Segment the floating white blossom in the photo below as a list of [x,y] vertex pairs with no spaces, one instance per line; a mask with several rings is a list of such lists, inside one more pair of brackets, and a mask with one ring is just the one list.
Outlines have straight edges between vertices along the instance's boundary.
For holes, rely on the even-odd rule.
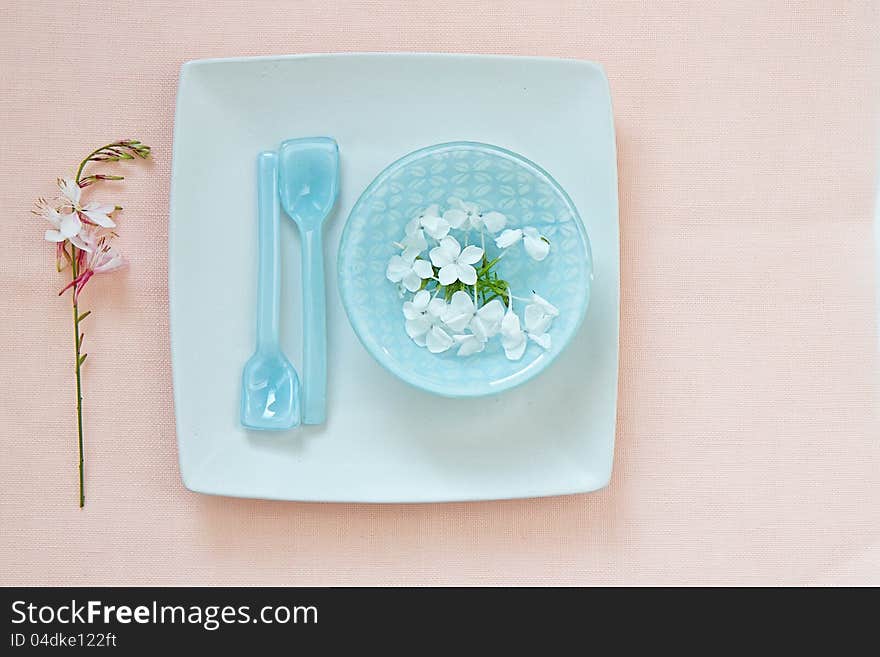
[[529,256],[537,261],[541,261],[545,259],[549,253],[550,249],[550,242],[534,227],[528,226],[521,229],[505,229],[495,240],[496,244],[499,248],[506,249],[521,241],[522,241],[525,249]]
[[429,262],[418,258],[416,253],[405,250],[402,255],[395,255],[390,259],[386,271],[386,278],[395,283],[402,283],[407,290],[414,292],[420,289],[423,279],[430,279],[433,275],[433,270]]
[[490,233],[495,234],[506,226],[506,216],[494,210],[484,214],[477,204],[463,201],[455,197],[451,197],[447,200],[451,208],[444,213],[443,217],[449,224],[453,228],[467,231],[472,229],[479,231],[484,228]]
[[499,333],[504,313],[504,305],[497,299],[493,299],[477,310],[474,315],[469,324],[470,329],[474,335],[484,342],[486,342]]
[[428,244],[424,231],[420,226],[417,219],[406,226],[404,239],[399,243],[403,248],[403,255],[407,258],[411,256],[414,258],[420,255],[427,248]]
[[439,214],[439,205],[433,204],[426,209],[422,214],[417,217],[419,224],[429,236],[437,240],[442,240],[449,232],[451,224]]
[[415,294],[412,301],[408,301],[403,304],[403,313],[405,317],[407,334],[420,346],[425,346],[428,334],[433,327],[442,327],[441,317],[447,304],[441,299],[431,297],[431,293],[426,290],[421,290]]
[[466,285],[472,285],[476,283],[477,275],[474,265],[482,259],[484,252],[482,248],[471,245],[462,249],[460,244],[452,235],[442,238],[439,245],[430,251],[430,256],[432,264],[439,268],[438,278],[441,285],[447,286],[459,280]]
[[459,333],[465,329],[470,323],[474,316],[476,311],[476,306],[468,293],[463,291],[456,291],[452,296],[449,303],[441,317],[444,324],[454,331]]

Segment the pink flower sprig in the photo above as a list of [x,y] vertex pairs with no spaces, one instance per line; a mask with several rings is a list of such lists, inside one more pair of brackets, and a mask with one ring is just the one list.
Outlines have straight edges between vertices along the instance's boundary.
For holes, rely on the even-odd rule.
[[[70,282],[59,292],[59,296],[70,288],[74,288],[74,299],[78,301],[78,296],[87,283],[95,274],[108,273],[126,266],[126,261],[110,241],[112,234],[98,237],[96,242],[89,251],[79,249],[77,254],[79,275]],[[95,237],[93,232],[86,237],[87,243],[92,243]]]
[[83,507],[85,502],[84,487],[83,430],[81,367],[88,356],[82,350],[84,335],[80,330],[80,324],[92,311],[79,312],[79,295],[94,275],[112,272],[125,266],[126,262],[111,241],[117,236],[113,230],[117,225],[114,215],[123,209],[120,205],[84,199],[83,189],[100,182],[124,180],[123,176],[98,173],[83,177],[84,168],[90,163],[106,163],[149,158],[151,148],[136,140],[121,140],[101,147],[93,151],[81,161],[73,178],[58,178],[59,195],[51,202],[41,198],[37,200],[34,213],[48,221],[53,227],[45,231],[44,238],[56,245],[56,267],[59,272],[71,267],[71,280],[59,293],[72,289],[72,294],[79,459],[79,507]]

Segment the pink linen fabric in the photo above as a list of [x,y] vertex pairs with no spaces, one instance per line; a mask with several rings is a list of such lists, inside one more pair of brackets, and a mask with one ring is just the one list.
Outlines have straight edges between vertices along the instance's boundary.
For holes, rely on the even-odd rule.
[[[3,208],[0,347],[0,584],[307,585],[686,583],[751,584],[880,584],[880,430],[873,224],[877,152],[880,9],[878,2],[561,2],[418,1],[76,2],[2,2],[0,13],[0,196]],[[619,422],[613,483],[597,494],[492,503],[388,506],[303,504],[207,497],[187,492],[178,474],[169,357],[166,248],[173,114],[179,66],[192,58],[309,52],[422,50],[558,56],[598,60],[610,76],[619,147],[622,284]],[[123,166],[127,182],[95,193],[123,204],[120,244],[132,264],[119,278],[94,278],[82,298],[87,309],[85,387],[87,507],[77,508],[70,309],[40,222],[27,214],[34,197],[53,193],[52,182],[95,145],[133,135],[154,146],[153,164]]]

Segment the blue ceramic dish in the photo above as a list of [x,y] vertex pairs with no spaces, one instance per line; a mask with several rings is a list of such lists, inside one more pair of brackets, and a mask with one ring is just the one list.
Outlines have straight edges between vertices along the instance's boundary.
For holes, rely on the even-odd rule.
[[[349,215],[340,244],[338,259],[338,281],[342,301],[353,329],[366,349],[381,365],[401,379],[426,391],[449,397],[476,397],[500,392],[531,380],[563,352],[581,326],[589,303],[592,274],[592,260],[589,239],[573,202],[550,174],[522,156],[499,147],[475,142],[455,142],[426,147],[399,159],[381,172],[362,194]],[[535,290],[561,311],[549,330],[553,346],[547,351],[530,341],[521,360],[508,360],[498,340],[491,341],[483,352],[466,357],[457,356],[454,349],[437,355],[415,344],[406,333],[399,290],[385,277],[389,258],[400,251],[393,243],[401,240],[407,223],[432,203],[445,207],[450,196],[478,204],[484,212],[495,210],[507,215],[507,228],[534,226],[551,241],[550,255],[540,263],[530,259],[522,248],[512,248],[501,263],[500,272],[509,283],[514,296],[527,297]],[[487,242],[487,255],[491,258],[497,249]],[[514,300],[514,310],[522,310],[524,302]]]

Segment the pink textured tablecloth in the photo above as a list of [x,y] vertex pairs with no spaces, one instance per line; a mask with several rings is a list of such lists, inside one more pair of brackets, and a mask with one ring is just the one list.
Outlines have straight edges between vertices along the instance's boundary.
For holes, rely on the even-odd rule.
[[[0,8],[0,193],[3,210],[0,444],[0,584],[259,584],[880,583],[880,437],[873,231],[880,39],[878,2],[399,2],[172,2],[3,2]],[[619,143],[622,285],[619,423],[613,483],[597,494],[495,503],[399,506],[297,504],[204,497],[184,490],[178,473],[169,358],[166,250],[172,122],[179,65],[192,58],[283,53],[418,50],[543,55],[593,59],[605,65],[611,84]],[[85,370],[87,507],[77,509],[70,311],[40,221],[27,214],[35,197],[52,193],[52,182],[94,146],[122,136],[136,136],[155,147],[152,166],[124,166],[128,178],[116,195],[124,205],[120,241],[132,264],[120,278],[93,281],[85,293],[87,364]]]

